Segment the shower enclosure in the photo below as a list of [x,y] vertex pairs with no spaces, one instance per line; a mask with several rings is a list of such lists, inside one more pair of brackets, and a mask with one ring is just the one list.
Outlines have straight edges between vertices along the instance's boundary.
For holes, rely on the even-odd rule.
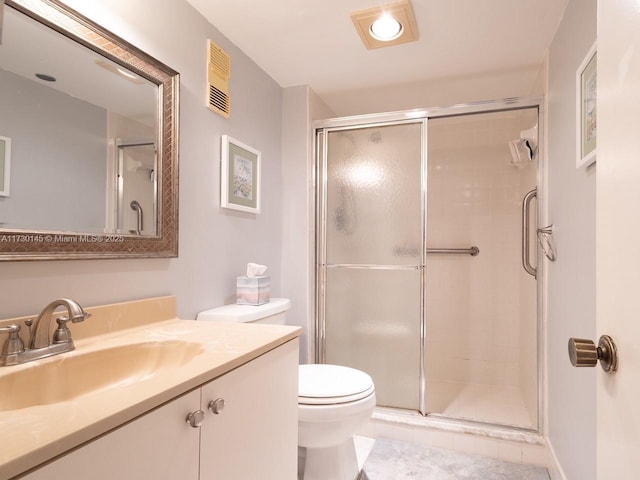
[[[317,186],[317,286],[316,361],[346,365],[368,372],[375,381],[378,406],[415,411],[421,414],[538,430],[538,281],[521,267],[522,257],[535,264],[535,252],[522,252],[523,244],[535,245],[535,239],[522,243],[522,200],[538,183],[539,99],[514,99],[459,107],[327,120],[316,126]],[[531,233],[535,234],[537,222],[533,217]]]
[[157,153],[154,140],[140,140],[130,141],[116,140],[116,147],[117,160],[116,165],[116,228],[119,233],[123,233],[139,235],[155,235],[157,220],[156,212],[157,196]]

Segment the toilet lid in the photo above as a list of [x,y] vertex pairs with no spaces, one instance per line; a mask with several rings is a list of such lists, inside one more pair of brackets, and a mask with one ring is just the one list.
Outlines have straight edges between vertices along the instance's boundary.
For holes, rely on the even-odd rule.
[[308,404],[330,404],[351,402],[371,395],[374,391],[373,381],[369,375],[359,370],[343,366],[324,364],[299,365],[299,385],[298,396],[299,403]]

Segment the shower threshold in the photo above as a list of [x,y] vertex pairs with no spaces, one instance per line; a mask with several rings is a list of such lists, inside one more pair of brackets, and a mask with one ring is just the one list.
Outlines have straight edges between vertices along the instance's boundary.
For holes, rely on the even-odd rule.
[[545,445],[543,437],[538,430],[515,426],[496,424],[472,420],[453,418],[438,414],[423,415],[417,411],[385,407],[375,407],[372,417],[373,424],[380,423],[396,426],[416,427],[454,433],[478,435],[484,437],[524,443],[532,445]]
[[437,381],[427,381],[427,395],[426,410],[431,413],[438,414],[447,418],[454,418],[498,425],[512,426],[534,430],[537,424],[535,420],[537,413],[532,413],[527,406],[524,396],[520,388],[513,386],[471,382]]

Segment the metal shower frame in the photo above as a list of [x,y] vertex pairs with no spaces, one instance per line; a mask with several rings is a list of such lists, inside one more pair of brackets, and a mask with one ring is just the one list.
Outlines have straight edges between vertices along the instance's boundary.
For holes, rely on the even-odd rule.
[[[427,220],[427,166],[428,120],[437,118],[452,117],[474,114],[493,113],[536,108],[538,113],[538,145],[544,145],[543,110],[543,97],[519,97],[457,105],[446,107],[439,107],[335,118],[313,122],[313,140],[315,187],[315,285],[314,292],[315,330],[314,355],[316,363],[325,363],[326,357],[325,314],[324,304],[326,297],[326,243],[327,153],[328,133],[334,131],[417,123],[422,123],[421,168],[422,245],[426,245]],[[426,265],[426,253],[423,249],[419,266],[398,265],[390,268],[407,269],[421,269],[420,320],[420,346],[419,411],[423,416],[429,415],[426,409],[426,344],[427,326],[425,288],[427,276]],[[538,261],[538,274],[536,280],[537,312],[537,422],[535,432],[542,432],[544,415],[543,406],[543,344],[543,328],[542,315],[544,304],[543,291],[544,263]],[[541,225],[543,210],[545,188],[540,188],[544,177],[542,148],[539,148],[537,158],[537,225]],[[366,268],[381,268],[373,266],[362,266]],[[517,430],[531,431],[525,428]],[[486,422],[470,422],[482,424]]]

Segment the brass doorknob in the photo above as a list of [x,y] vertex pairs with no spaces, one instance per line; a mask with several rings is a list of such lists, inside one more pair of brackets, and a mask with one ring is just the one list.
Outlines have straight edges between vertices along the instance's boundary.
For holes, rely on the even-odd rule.
[[612,373],[616,371],[618,366],[617,349],[612,338],[607,335],[602,335],[599,340],[597,348],[593,341],[586,339],[574,338],[570,338],[568,344],[568,350],[571,363],[574,367],[594,367],[599,360],[604,371],[608,373]]

